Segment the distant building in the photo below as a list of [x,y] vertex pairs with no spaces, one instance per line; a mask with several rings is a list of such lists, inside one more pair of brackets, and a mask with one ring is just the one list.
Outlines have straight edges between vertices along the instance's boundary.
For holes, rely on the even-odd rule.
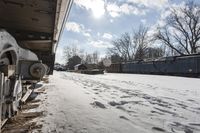
[[65,71],[66,69],[67,68],[63,65],[56,63],[55,62],[54,69],[54,70],[61,71]]
[[74,66],[74,70],[77,70],[75,71],[80,70],[86,70],[88,68],[83,64],[78,64]]
[[90,70],[94,69],[98,69],[98,65],[96,64],[85,64],[85,66],[88,67],[86,68]]

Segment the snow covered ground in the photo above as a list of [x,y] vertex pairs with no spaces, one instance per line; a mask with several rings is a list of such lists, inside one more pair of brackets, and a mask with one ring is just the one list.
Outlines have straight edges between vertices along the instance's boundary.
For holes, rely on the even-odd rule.
[[130,74],[113,74],[107,73],[103,75],[87,75],[74,73],[60,72],[55,71],[53,76],[50,77],[50,82],[47,86],[46,93],[39,98],[44,100],[40,106],[39,110],[45,111],[45,116],[36,120],[43,125],[42,132],[81,133],[152,133],[163,132],[186,133],[200,133],[200,79],[177,77]]

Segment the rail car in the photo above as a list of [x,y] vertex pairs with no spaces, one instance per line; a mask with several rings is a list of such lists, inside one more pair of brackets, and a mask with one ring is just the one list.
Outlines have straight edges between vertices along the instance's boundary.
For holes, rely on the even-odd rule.
[[195,55],[179,56],[175,56],[162,58],[155,60],[144,61],[142,60],[125,63],[117,63],[111,64],[111,66],[107,68],[108,73],[109,72],[122,73],[129,73],[148,74],[155,74],[170,75],[189,76],[197,77],[200,76],[200,54],[193,54]]
[[121,73],[122,71],[122,67],[121,69],[122,63],[112,63],[111,66],[107,67],[106,66],[106,71],[110,73]]
[[34,85],[42,79],[44,75],[50,75],[53,73],[53,69],[55,57],[55,52],[62,32],[71,7],[73,0],[0,0],[0,122],[1,128],[7,119],[17,114],[18,108],[19,110],[21,104],[27,97],[31,92],[34,87]]

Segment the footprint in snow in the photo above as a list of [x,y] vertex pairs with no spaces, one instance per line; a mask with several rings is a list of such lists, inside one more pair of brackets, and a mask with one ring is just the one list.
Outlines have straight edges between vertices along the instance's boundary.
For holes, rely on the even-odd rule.
[[105,105],[98,101],[94,101],[94,102],[90,104],[94,106],[94,107],[98,107],[104,109],[106,108]]
[[165,132],[165,130],[159,127],[152,127],[153,130],[156,130],[161,132]]
[[124,116],[119,116],[120,119],[129,120],[129,119]]

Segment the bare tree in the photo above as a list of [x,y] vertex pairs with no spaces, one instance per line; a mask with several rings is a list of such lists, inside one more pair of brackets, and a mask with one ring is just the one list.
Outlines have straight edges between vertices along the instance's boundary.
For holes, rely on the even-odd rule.
[[112,42],[113,46],[113,47],[108,49],[109,54],[112,56],[112,55],[121,57],[123,60],[124,61],[130,61],[134,59],[144,59],[146,56],[148,51],[147,50],[148,47],[151,42],[151,41],[148,36],[148,28],[143,26],[144,25],[140,25],[139,29],[136,31],[133,30],[133,36],[131,37],[132,36],[128,33],[124,33],[120,38],[115,40]]
[[66,63],[68,63],[69,59],[70,59],[75,56],[77,56],[81,58],[81,63],[84,63],[85,61],[85,54],[83,49],[76,48],[78,47],[74,44],[71,45],[69,45],[65,47],[63,51],[64,55],[63,58],[64,58]]
[[84,49],[80,49],[79,52],[79,54],[78,54],[81,59],[81,63],[84,63],[85,61],[85,53]]
[[92,54],[92,63],[97,64],[98,64],[99,59],[99,55],[98,51],[94,51]]
[[153,59],[164,56],[165,52],[164,54],[164,51],[162,47],[151,47],[147,48],[147,56],[146,54],[147,58],[152,58],[150,59],[154,58]]
[[160,27],[159,30],[158,34],[156,34],[156,39],[160,40],[161,42],[171,48],[176,53],[181,55],[198,53],[197,52],[197,51],[200,47],[200,6],[190,1],[183,7],[179,7],[177,8],[173,7],[170,11],[171,11],[169,16],[165,19],[166,24],[164,27]]
[[133,50],[133,45],[130,34],[128,33],[123,33],[121,37],[117,39],[112,41],[113,48],[112,46],[112,48],[108,48],[108,53],[111,55],[118,55],[123,58],[124,61],[132,60],[133,58],[133,53],[131,52],[133,52],[132,48]]
[[85,57],[85,62],[84,60],[85,64],[92,64],[92,55],[91,54],[87,54],[86,52]]
[[146,56],[148,51],[147,50],[148,46],[150,42],[150,40],[148,40],[148,36],[147,31],[148,33],[148,28],[143,26],[144,25],[140,25],[139,29],[133,33],[133,37],[134,49],[135,59],[144,59]]
[[122,58],[118,55],[111,55],[110,60],[111,58],[112,63],[118,63],[122,61]]
[[98,64],[99,60],[99,55],[98,51],[94,51],[93,53],[89,54],[82,49],[77,48],[77,46],[75,45],[68,45],[70,46],[66,46],[64,49],[64,56],[63,56],[65,60],[67,65],[69,65],[69,61],[72,61],[70,62],[74,61],[74,57],[78,57],[82,60],[81,61],[80,63],[87,64]]
[[73,45],[66,46],[64,49],[64,58],[66,61],[67,62],[70,58],[74,56],[79,55],[79,51],[77,47],[78,46],[71,44]]

